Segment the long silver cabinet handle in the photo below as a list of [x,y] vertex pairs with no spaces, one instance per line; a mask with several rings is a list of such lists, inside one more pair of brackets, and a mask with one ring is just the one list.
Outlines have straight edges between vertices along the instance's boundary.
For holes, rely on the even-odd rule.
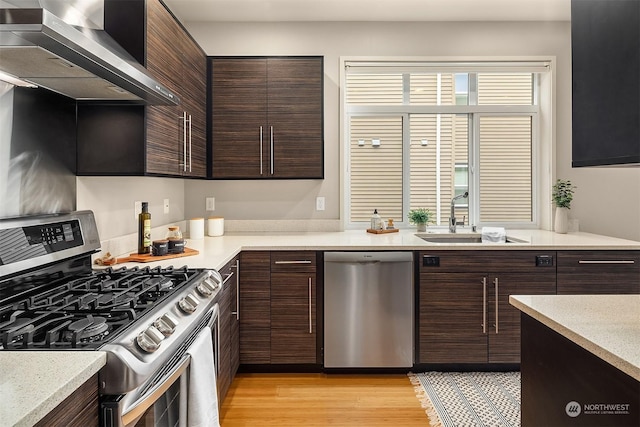
[[482,323],[483,333],[486,334],[487,332],[487,286],[486,277],[482,279],[483,289],[483,318]]
[[578,263],[581,264],[634,264],[636,260],[579,260]]
[[260,126],[259,141],[260,161],[260,175],[263,175],[263,126]]
[[230,313],[236,316],[236,320],[239,321],[239,312],[240,314],[239,308],[240,294],[239,283],[240,277],[239,279],[240,273],[240,262],[238,259],[235,264],[231,266],[231,268],[235,268],[238,276],[236,283],[236,308],[235,312]]
[[273,126],[271,126],[270,129],[270,149],[271,153],[270,158],[270,172],[272,176],[274,173],[274,135]]
[[188,122],[189,126],[188,138],[189,140],[189,172],[192,172],[192,116],[193,115],[189,114]]
[[498,334],[498,313],[499,307],[498,309],[499,300],[498,296],[499,290],[499,279],[495,277],[494,281],[495,293],[495,333]]
[[284,265],[303,264],[310,264],[313,262],[310,260],[293,260],[291,261],[275,261],[275,264],[278,265]]
[[312,279],[310,276],[308,279],[308,287],[309,307],[309,334],[312,334]]
[[188,123],[187,116],[187,112],[183,110],[183,114],[179,117],[182,121],[182,134],[183,140],[182,138],[183,151],[183,160],[180,166],[182,166],[184,172],[186,172],[187,168],[187,121]]

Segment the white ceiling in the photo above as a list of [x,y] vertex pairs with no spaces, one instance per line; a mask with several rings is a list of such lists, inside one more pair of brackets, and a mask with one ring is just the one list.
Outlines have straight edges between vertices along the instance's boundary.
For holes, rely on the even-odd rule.
[[570,21],[570,0],[163,0],[182,22],[246,21],[250,22],[269,21],[273,22],[286,21]]

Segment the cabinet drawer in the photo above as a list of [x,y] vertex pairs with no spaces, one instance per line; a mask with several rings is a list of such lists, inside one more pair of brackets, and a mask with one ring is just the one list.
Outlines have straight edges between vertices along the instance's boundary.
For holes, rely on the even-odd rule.
[[[444,272],[477,272],[484,273],[489,272],[494,273],[507,272],[530,273],[555,272],[555,251],[529,251],[507,250],[502,251],[488,250],[479,250],[477,251],[421,251],[419,261],[421,274]],[[539,265],[542,259],[548,262],[544,265]]]
[[315,273],[316,269],[316,253],[312,251],[283,251],[281,252],[271,252],[271,273],[290,273],[294,272]]
[[598,273],[614,273],[623,272],[640,274],[640,251],[560,251],[558,254],[558,273],[572,273],[580,271],[592,271]]
[[558,294],[635,294],[640,293],[640,251],[560,251],[558,255],[557,280]]

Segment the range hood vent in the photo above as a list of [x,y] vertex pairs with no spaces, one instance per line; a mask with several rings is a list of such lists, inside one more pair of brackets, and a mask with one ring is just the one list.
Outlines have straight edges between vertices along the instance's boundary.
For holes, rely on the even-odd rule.
[[153,105],[179,105],[180,99],[158,81],[125,50],[104,31],[104,0],[0,0],[0,70],[19,79],[78,100],[101,100]]

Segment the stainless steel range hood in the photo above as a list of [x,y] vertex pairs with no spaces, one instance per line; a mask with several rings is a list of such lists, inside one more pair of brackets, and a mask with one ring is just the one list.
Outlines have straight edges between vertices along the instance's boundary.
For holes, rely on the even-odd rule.
[[20,79],[78,100],[109,100],[152,105],[176,105],[180,102],[179,98],[159,82],[127,52],[104,31],[104,0],[0,0],[0,70]]

